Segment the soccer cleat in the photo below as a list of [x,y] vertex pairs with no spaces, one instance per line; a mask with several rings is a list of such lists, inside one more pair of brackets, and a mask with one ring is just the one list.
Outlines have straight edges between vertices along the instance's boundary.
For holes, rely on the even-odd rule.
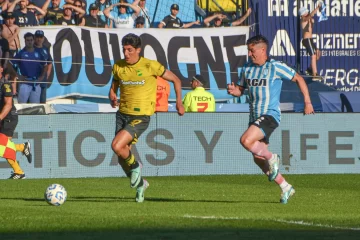
[[136,198],[135,200],[140,203],[144,201],[144,194],[145,190],[149,187],[149,184],[147,180],[143,179],[143,186],[137,188]]
[[8,178],[11,179],[25,179],[25,177],[26,179],[25,174],[12,173],[12,175]]
[[295,189],[291,186],[289,190],[285,192],[284,192],[281,194],[280,203],[284,204],[288,204],[287,203],[290,197],[294,195],[295,193]]
[[23,153],[26,157],[29,163],[33,162],[32,161],[31,146],[29,141],[25,143],[24,144],[24,149]]
[[138,164],[139,165],[131,170],[130,171],[131,176],[130,177],[131,182],[130,183],[130,187],[133,188],[137,187],[139,184],[141,180],[141,171],[142,165],[139,161]]
[[270,181],[274,181],[274,180],[277,176],[279,172],[279,168],[280,158],[278,154],[274,154],[274,156],[275,160],[269,160],[269,173],[268,180]]

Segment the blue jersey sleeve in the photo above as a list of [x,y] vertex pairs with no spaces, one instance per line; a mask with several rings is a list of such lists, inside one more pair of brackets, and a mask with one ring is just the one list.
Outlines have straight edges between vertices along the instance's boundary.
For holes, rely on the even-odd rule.
[[296,73],[296,71],[285,64],[286,63],[280,62],[274,62],[273,65],[275,66],[276,74],[277,76],[283,80],[287,80],[291,81],[295,75]]

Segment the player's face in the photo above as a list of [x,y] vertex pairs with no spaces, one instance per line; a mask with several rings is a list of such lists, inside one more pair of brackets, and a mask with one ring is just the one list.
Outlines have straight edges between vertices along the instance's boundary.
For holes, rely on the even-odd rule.
[[124,46],[123,47],[123,51],[125,59],[125,61],[129,64],[133,64],[137,62],[139,60],[141,48],[134,48],[134,47],[130,45],[126,45]]
[[266,61],[266,46],[265,48],[264,44],[251,44],[249,45],[248,46],[248,56],[254,64],[260,65],[264,63],[264,56]]

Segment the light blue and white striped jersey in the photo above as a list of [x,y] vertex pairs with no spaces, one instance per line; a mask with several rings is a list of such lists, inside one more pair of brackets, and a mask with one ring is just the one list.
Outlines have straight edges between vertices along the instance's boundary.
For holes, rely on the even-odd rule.
[[296,73],[293,69],[289,67],[284,63],[270,58],[263,66],[257,66],[250,61],[245,64],[241,70],[240,77],[238,85],[248,89],[250,102],[249,106],[250,112],[249,121],[252,122],[262,115],[272,115],[279,124],[281,119],[280,102],[280,97],[282,85],[282,81],[287,80],[292,80]]

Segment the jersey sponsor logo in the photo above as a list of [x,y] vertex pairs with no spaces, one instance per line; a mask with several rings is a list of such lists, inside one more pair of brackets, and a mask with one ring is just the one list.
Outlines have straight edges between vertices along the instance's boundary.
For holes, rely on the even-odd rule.
[[268,75],[269,71],[268,67],[267,69],[266,67],[264,70],[263,68],[262,75],[265,77]]
[[267,86],[267,82],[266,79],[246,79],[246,84],[247,82],[248,86],[258,86],[260,87]]
[[143,85],[145,84],[145,80],[137,81],[126,81],[122,80],[121,83],[123,85]]

